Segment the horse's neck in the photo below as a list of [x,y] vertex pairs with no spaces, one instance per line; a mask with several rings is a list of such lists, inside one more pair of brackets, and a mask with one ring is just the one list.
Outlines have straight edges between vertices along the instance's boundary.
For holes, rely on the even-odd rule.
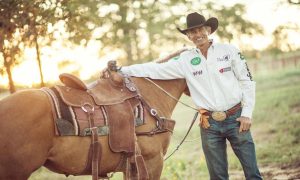
[[[170,118],[173,111],[177,103],[177,102],[164,92],[155,85],[147,80],[143,78],[135,78],[133,79],[139,90],[143,98],[148,102],[151,107],[157,110],[160,116],[164,116],[165,117]],[[186,86],[186,83],[184,79],[177,79],[175,80],[153,80],[154,83],[158,85],[173,96],[178,99],[179,99],[183,92]]]

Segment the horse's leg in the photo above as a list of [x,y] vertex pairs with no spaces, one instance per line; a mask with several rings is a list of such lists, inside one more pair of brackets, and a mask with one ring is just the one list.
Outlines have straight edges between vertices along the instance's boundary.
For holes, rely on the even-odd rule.
[[170,142],[171,133],[164,133],[153,136],[142,136],[138,138],[138,140],[144,160],[145,160],[146,165],[150,180],[159,180],[162,172],[163,166],[163,158],[166,152]]
[[149,176],[149,179],[152,180],[160,180],[161,173],[163,168],[163,159],[162,154],[158,153],[160,154],[158,154],[154,156],[150,159],[145,160],[146,165]]
[[47,96],[42,91],[36,90],[30,90],[28,91],[22,91],[8,97],[0,101],[0,175],[0,179],[12,179],[17,180],[28,179],[31,173],[43,165],[47,157],[48,152],[52,144],[52,140],[54,133],[54,129],[50,105]]

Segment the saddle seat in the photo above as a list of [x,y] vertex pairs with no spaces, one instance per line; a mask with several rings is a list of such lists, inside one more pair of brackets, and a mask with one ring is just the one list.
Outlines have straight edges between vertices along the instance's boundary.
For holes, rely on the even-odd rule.
[[72,106],[78,107],[82,107],[86,103],[99,105],[115,105],[124,102],[124,101],[138,96],[138,93],[133,83],[129,79],[125,77],[123,81],[121,75],[115,72],[111,78],[103,79],[99,79],[93,83],[89,86],[85,85],[85,83],[75,76],[71,74],[64,73],[59,76],[60,80],[66,86],[56,86],[61,96],[65,103]]
[[85,91],[88,89],[84,82],[77,77],[71,74],[65,73],[63,73],[59,75],[59,78],[64,85],[65,83],[65,86]]

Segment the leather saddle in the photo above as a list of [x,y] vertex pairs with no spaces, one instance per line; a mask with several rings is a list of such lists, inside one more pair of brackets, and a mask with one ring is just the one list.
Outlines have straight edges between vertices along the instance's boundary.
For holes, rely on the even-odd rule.
[[[118,152],[134,153],[134,115],[133,110],[139,103],[138,97],[139,95],[136,88],[129,78],[125,77],[119,78],[117,82],[113,77],[105,79],[99,79],[90,86],[85,85],[80,79],[73,75],[64,73],[59,76],[60,80],[64,83],[65,86],[56,85],[55,87],[64,103],[72,107],[85,110],[86,106],[100,109],[96,107],[100,107],[104,110],[109,129],[109,140],[111,151]],[[116,72],[114,72],[114,76],[119,77],[117,76],[122,76]]]
[[[91,135],[92,140],[90,148],[88,162],[85,170],[77,175],[86,175],[92,173],[93,179],[97,179],[101,172],[98,172],[98,163],[101,158],[101,145],[98,139],[98,135],[108,135],[109,144],[111,151],[118,153],[123,153],[125,157],[125,162],[121,161],[125,169],[117,169],[125,172],[127,179],[148,179],[148,175],[143,158],[140,153],[135,132],[136,118],[134,111],[138,105],[142,106],[139,94],[134,84],[129,77],[122,75],[115,71],[109,71],[111,77],[99,79],[90,85],[86,85],[85,83],[75,76],[70,74],[64,73],[59,76],[60,80],[65,85],[57,85],[52,88],[42,88],[51,100],[54,114],[56,118],[56,128],[58,135],[78,135],[80,136]],[[68,123],[62,118],[63,110],[68,110],[73,118],[73,122]],[[76,128],[66,124],[77,124]],[[62,132],[65,129],[69,129],[68,131]]]
[[[95,82],[88,86],[83,83],[80,79],[73,75],[64,73],[59,76],[61,81],[66,86],[57,86],[61,96],[63,98],[64,102],[72,106],[81,107],[86,103],[95,104],[99,106],[104,105],[113,105],[121,103],[125,101],[134,97],[138,96],[138,93],[133,83],[126,77],[122,81],[117,81],[111,78],[105,79],[99,79]],[[117,74],[114,76],[122,76]]]

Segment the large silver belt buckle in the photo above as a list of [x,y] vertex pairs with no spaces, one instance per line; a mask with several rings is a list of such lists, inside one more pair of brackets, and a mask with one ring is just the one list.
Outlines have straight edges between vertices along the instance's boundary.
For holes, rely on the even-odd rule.
[[226,113],[223,111],[216,111],[212,112],[212,118],[217,121],[224,121],[226,118]]

